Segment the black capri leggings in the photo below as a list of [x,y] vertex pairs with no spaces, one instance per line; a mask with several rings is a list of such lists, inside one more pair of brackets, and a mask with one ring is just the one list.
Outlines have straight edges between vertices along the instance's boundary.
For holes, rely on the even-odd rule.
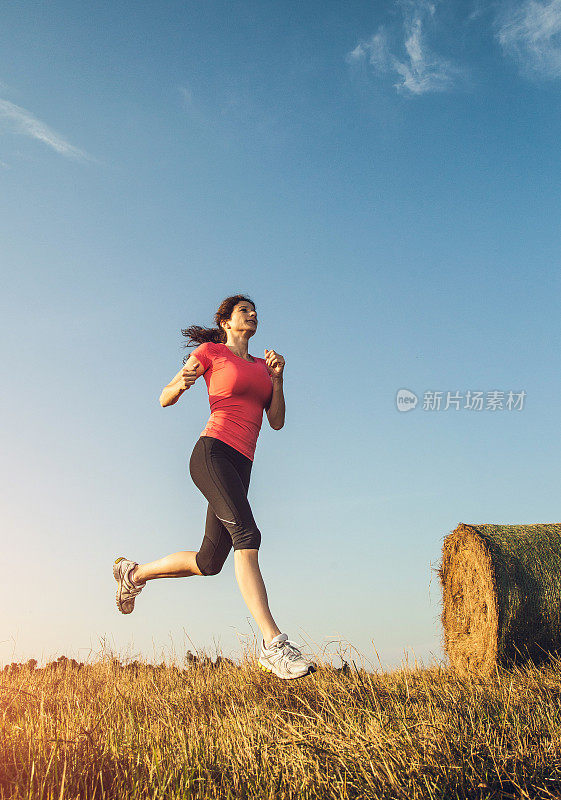
[[203,575],[214,575],[220,572],[233,544],[234,550],[247,549],[260,549],[261,534],[255,522],[247,497],[252,465],[252,461],[234,448],[215,437],[201,436],[194,445],[189,464],[190,474],[195,484],[208,501],[205,532],[202,544],[196,555],[197,566]]

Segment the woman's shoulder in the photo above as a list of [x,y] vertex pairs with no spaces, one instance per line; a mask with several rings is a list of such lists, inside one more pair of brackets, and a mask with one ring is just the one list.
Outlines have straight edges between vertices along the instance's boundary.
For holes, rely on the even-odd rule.
[[192,350],[190,355],[195,356],[203,365],[206,371],[215,361],[221,353],[220,347],[217,343],[211,342],[203,342],[197,346],[194,350]]
[[220,345],[217,343],[208,341],[210,342],[204,342],[198,345],[191,353],[203,354],[211,356],[217,354],[215,353],[220,352]]

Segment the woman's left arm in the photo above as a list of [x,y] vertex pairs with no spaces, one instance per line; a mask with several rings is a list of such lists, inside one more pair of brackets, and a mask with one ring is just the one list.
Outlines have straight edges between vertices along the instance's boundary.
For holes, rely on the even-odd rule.
[[265,357],[266,363],[273,385],[273,390],[271,402],[266,412],[270,426],[275,430],[279,430],[284,426],[285,416],[285,402],[283,390],[283,372],[285,364],[284,358],[273,350],[269,350],[265,349]]

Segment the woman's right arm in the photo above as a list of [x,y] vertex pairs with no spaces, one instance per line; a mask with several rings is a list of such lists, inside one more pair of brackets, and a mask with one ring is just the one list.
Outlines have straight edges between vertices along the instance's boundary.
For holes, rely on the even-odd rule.
[[175,404],[184,392],[191,387],[197,378],[204,373],[204,369],[195,356],[190,355],[185,365],[164,388],[161,393],[159,400],[162,407],[164,407]]

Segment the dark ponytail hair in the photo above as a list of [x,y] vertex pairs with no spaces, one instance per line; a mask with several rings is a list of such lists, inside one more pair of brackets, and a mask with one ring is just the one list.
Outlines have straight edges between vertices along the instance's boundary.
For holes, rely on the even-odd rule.
[[[227,335],[224,329],[220,326],[220,322],[230,320],[232,312],[237,303],[244,301],[251,303],[255,310],[255,303],[248,297],[241,295],[236,295],[225,298],[221,303],[214,317],[217,327],[212,328],[208,328],[196,325],[181,330],[181,332],[188,340],[182,347],[188,347],[193,344],[200,344],[205,342],[226,343],[227,339]],[[189,356],[184,356],[183,363],[185,364]]]

